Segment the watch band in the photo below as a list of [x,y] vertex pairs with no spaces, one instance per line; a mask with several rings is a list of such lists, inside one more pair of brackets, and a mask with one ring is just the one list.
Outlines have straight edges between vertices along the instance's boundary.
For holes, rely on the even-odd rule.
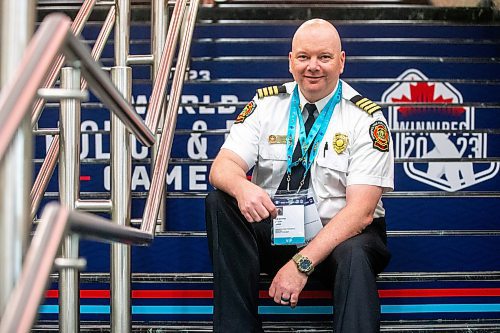
[[297,269],[308,276],[314,271],[314,267],[311,260],[308,258],[299,253],[296,253],[292,258],[292,259],[295,263],[297,265]]

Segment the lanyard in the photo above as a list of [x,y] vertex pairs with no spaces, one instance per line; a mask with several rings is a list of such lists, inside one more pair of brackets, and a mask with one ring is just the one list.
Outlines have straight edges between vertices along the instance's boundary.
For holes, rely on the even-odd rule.
[[[308,172],[317,154],[319,145],[323,139],[335,107],[340,101],[342,94],[342,83],[339,79],[338,87],[335,93],[330,99],[323,110],[316,119],[307,137],[305,134],[305,128],[301,110],[299,106],[298,84],[294,89],[291,101],[289,119],[289,123],[287,137],[287,179],[289,185],[292,168],[302,163],[305,169],[299,189],[301,188]],[[294,147],[297,118],[299,119],[299,139],[302,155],[298,160],[292,161]],[[308,149],[311,144],[313,145],[308,156]]]

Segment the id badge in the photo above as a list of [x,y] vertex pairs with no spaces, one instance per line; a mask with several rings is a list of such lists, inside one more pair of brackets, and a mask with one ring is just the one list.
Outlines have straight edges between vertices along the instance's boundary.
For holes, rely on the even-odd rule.
[[273,221],[272,245],[297,245],[305,243],[304,212],[305,203],[307,199],[306,194],[294,192],[292,193],[283,193],[277,194],[272,198],[278,212],[277,216]]
[[305,242],[308,243],[312,240],[323,227],[319,213],[313,197],[308,195],[305,205],[304,210],[305,208],[304,214]]

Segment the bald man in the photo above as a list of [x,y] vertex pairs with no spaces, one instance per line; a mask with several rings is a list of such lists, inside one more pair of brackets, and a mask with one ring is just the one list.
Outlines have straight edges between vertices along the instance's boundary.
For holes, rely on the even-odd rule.
[[[288,68],[295,81],[279,86],[261,88],[238,116],[211,169],[210,182],[217,189],[208,195],[206,202],[207,234],[214,272],[214,332],[263,332],[258,313],[259,283],[260,272],[272,276],[269,295],[278,305],[294,307],[300,306],[301,292],[310,278],[317,278],[333,291],[333,323],[335,332],[362,333],[377,332],[380,328],[380,307],[375,277],[388,265],[390,257],[386,244],[385,211],[380,200],[383,193],[393,190],[393,149],[386,120],[377,104],[362,96],[339,78],[344,69],[345,57],[338,32],[332,24],[319,18],[302,23],[293,37]],[[252,168],[252,180],[248,181],[247,174]]]

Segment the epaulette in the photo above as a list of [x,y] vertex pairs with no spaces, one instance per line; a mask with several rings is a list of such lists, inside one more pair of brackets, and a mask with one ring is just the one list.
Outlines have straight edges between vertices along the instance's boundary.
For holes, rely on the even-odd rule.
[[360,95],[357,95],[353,97],[349,100],[352,102],[361,109],[368,113],[370,115],[371,115],[375,112],[381,110],[381,106],[380,106],[367,98],[364,97]]
[[277,95],[281,93],[287,93],[286,87],[283,85],[279,86],[271,86],[257,89],[257,94],[259,99],[261,99],[268,96],[272,96]]

